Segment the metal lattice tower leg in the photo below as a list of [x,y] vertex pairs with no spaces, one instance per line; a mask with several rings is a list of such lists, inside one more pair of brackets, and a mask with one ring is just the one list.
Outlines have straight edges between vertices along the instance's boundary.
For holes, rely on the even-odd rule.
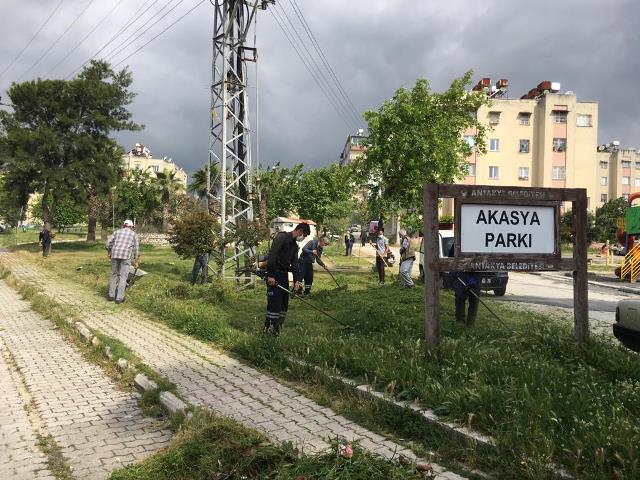
[[[215,197],[221,220],[221,235],[235,234],[239,222],[253,220],[252,197],[252,172],[249,106],[247,88],[247,63],[257,61],[255,46],[249,47],[246,42],[258,9],[265,9],[268,2],[258,0],[253,2],[242,0],[214,0],[214,20],[211,101],[211,116],[208,173],[208,187],[212,194],[208,198]],[[248,259],[255,253],[246,246],[237,242],[233,245],[233,251],[225,251],[225,261],[222,267],[222,276],[229,278],[246,278],[242,272],[246,270]],[[219,179],[211,178],[211,166],[218,166]]]

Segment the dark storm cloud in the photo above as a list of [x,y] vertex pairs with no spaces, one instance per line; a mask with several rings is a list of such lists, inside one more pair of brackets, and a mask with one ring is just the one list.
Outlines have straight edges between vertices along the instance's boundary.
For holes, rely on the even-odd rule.
[[[297,1],[359,113],[378,106],[400,86],[410,87],[418,77],[428,78],[436,91],[447,87],[453,78],[473,68],[476,77],[509,78],[511,97],[518,97],[544,79],[562,82],[562,91],[573,90],[580,100],[597,100],[600,114],[599,142],[619,139],[622,144],[640,148],[638,109],[636,86],[640,67],[636,49],[640,40],[636,23],[640,15],[640,5],[633,1],[544,1],[529,3],[509,1],[457,1],[441,2],[401,0],[329,0],[319,2]],[[146,125],[145,131],[118,135],[125,148],[138,141],[148,144],[156,156],[169,156],[191,172],[207,159],[212,10],[207,1],[174,28],[126,62],[134,73],[134,90],[139,93],[132,107],[136,121]],[[268,11],[260,11],[258,21],[260,124],[260,158],[262,163],[323,165],[336,160],[348,133],[365,123],[345,125],[297,57]],[[22,48],[53,7],[53,0],[3,0],[0,6],[0,31],[4,32],[0,50],[0,72]],[[28,68],[88,2],[66,0],[56,16],[19,61],[0,80],[2,90]],[[125,0],[114,13],[53,75],[65,76],[102,46],[141,4],[144,0]],[[117,1],[95,1],[69,33],[28,76],[44,75]],[[164,20],[165,25],[194,5],[197,0],[187,0]],[[282,0],[278,3],[295,19],[289,0]]]

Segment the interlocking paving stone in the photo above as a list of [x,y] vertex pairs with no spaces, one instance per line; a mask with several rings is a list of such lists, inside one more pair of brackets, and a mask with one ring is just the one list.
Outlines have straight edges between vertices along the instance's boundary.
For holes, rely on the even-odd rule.
[[[0,414],[0,478],[24,480],[36,479],[40,480],[53,478],[47,467],[47,457],[36,447],[37,439],[36,432],[28,418],[26,401],[20,394],[10,372],[10,368],[5,359],[5,355],[0,355],[0,403],[2,407]],[[6,350],[6,347],[2,344],[0,350]]]
[[[271,377],[243,364],[205,343],[182,334],[123,305],[114,305],[82,286],[68,282],[49,271],[10,253],[0,252],[0,259],[18,279],[37,284],[45,294],[59,302],[74,308],[89,327],[123,342],[149,366],[176,384],[183,398],[191,404],[205,406],[222,415],[230,417],[249,427],[261,430],[275,442],[291,441],[310,454],[328,448],[327,440],[340,436],[350,441],[358,439],[365,448],[386,458],[396,458],[400,455],[410,459],[417,458],[409,449],[356,425],[330,409],[322,407]],[[442,477],[450,480],[464,478],[434,464],[434,470]],[[312,409],[314,424],[309,424],[309,409]]]
[[[31,310],[29,304],[0,280],[0,338],[13,357],[45,427],[61,447],[63,456],[69,461],[75,477],[85,479],[103,479],[114,469],[137,460],[132,454],[140,452],[129,442],[140,441],[154,447],[147,455],[170,442],[170,432],[158,421],[143,415],[133,395],[118,388],[100,368],[90,363],[58,333],[51,322]],[[12,408],[10,416],[10,425],[14,426],[23,419]],[[35,468],[42,463],[39,455],[30,461]],[[4,471],[6,462],[0,462],[0,472]],[[6,426],[3,419],[0,429]],[[0,478],[9,478],[1,474]]]

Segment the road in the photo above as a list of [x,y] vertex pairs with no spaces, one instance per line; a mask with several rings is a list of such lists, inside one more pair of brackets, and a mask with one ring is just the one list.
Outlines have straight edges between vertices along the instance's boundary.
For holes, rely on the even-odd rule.
[[[496,300],[510,302],[515,301],[530,305],[533,310],[553,311],[570,316],[573,311],[573,286],[571,278],[565,277],[558,273],[537,275],[531,274],[510,272],[506,297],[492,297]],[[639,295],[620,291],[612,288],[601,287],[589,284],[589,312],[590,324],[595,331],[602,331],[611,335],[611,326],[615,320],[615,310],[618,300],[633,298],[640,299]]]

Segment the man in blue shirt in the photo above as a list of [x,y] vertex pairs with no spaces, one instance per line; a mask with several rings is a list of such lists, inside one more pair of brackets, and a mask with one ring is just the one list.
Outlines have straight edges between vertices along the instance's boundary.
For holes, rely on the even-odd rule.
[[318,264],[323,267],[325,266],[321,258],[323,252],[323,248],[329,243],[329,239],[327,237],[323,237],[318,240],[311,240],[302,248],[302,252],[299,259],[300,273],[305,285],[304,290],[304,295],[310,295],[313,281],[313,265],[316,260]]

